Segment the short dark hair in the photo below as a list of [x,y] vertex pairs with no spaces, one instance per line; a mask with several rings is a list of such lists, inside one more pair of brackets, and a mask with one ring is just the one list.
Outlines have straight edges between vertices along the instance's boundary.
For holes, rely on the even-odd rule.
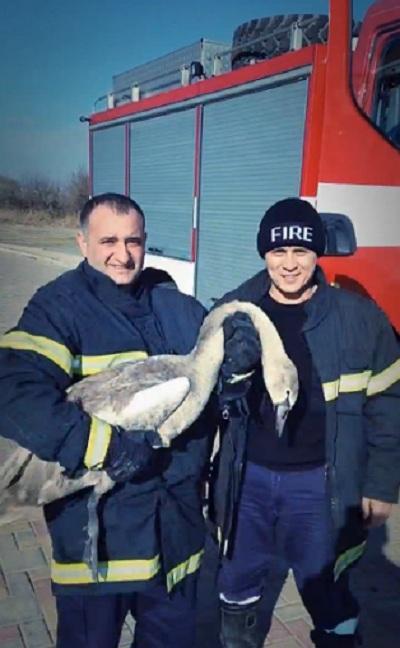
[[126,214],[133,210],[140,214],[140,215],[143,220],[143,226],[145,226],[145,216],[143,210],[137,202],[131,198],[125,195],[116,193],[109,192],[94,196],[85,202],[81,210],[79,219],[80,227],[83,231],[87,228],[90,215],[95,208],[101,205],[106,205],[113,209],[117,213],[122,214]]

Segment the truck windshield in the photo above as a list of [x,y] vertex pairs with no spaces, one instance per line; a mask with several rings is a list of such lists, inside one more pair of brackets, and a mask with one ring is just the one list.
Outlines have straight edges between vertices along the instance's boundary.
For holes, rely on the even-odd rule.
[[360,108],[392,145],[400,149],[400,5],[398,0],[381,0],[375,1],[353,0],[353,9],[352,70],[351,78],[352,88],[355,100]]

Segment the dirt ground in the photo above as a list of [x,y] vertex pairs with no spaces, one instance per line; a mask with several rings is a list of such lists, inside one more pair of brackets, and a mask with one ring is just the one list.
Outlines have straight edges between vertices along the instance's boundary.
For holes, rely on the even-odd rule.
[[77,214],[68,214],[61,216],[53,215],[45,211],[19,210],[14,210],[0,207],[0,224],[3,223],[38,226],[45,226],[75,228],[78,220]]
[[0,218],[0,244],[11,245],[26,246],[70,254],[77,255],[79,251],[75,242],[75,234],[78,227],[68,227],[56,224],[44,224],[39,222],[34,225],[13,222],[6,220]]

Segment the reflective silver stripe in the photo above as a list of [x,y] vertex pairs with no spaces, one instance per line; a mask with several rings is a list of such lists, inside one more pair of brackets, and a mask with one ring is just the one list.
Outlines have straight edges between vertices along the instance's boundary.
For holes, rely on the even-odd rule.
[[371,370],[367,370],[359,373],[349,374],[343,374],[336,380],[322,384],[325,400],[328,402],[336,399],[340,393],[354,393],[367,389],[371,374]]
[[13,331],[4,335],[0,341],[0,348],[6,348],[10,349],[35,352],[47,358],[63,370],[67,375],[72,375],[72,369],[73,357],[67,347],[49,338],[42,336],[33,335],[23,331]]
[[234,372],[227,382],[230,384],[235,384],[240,382],[246,379],[251,377],[254,373],[254,369],[250,371],[242,374],[235,374]]
[[325,631],[331,634],[340,636],[345,635],[354,635],[358,624],[358,617],[353,617],[341,622],[331,629]]
[[[158,554],[154,557],[149,559],[127,560],[115,560],[99,563],[98,574],[98,582],[139,581],[149,580],[155,576],[160,568],[160,559]],[[96,582],[89,567],[84,563],[62,564],[52,560],[51,571],[51,575],[53,582],[63,585],[74,584],[87,584]]]
[[96,355],[89,355],[75,356],[73,359],[73,373],[80,376],[87,376],[95,374],[107,368],[113,367],[128,361],[134,361],[146,359],[148,356],[147,352],[143,351],[129,351],[114,354]]
[[228,604],[232,604],[240,606],[246,606],[252,603],[254,603],[261,599],[261,595],[249,597],[242,600],[235,600],[226,598],[224,594],[220,592],[219,596],[219,600],[220,600]]
[[388,389],[395,383],[400,380],[400,358],[398,360],[381,372],[376,374],[372,376],[369,382],[367,389],[367,395],[372,396]]
[[360,558],[364,551],[366,545],[366,541],[363,541],[362,543],[351,548],[347,550],[338,557],[335,563],[334,570],[334,580],[337,581],[343,571]]
[[184,561],[175,567],[168,573],[166,577],[167,585],[167,590],[171,591],[173,587],[189,574],[193,573],[199,569],[204,550],[202,550],[195,554],[194,554]]
[[85,466],[89,469],[93,469],[100,468],[102,465],[110,442],[111,434],[111,426],[107,423],[93,416],[91,422],[88,443],[84,459]]

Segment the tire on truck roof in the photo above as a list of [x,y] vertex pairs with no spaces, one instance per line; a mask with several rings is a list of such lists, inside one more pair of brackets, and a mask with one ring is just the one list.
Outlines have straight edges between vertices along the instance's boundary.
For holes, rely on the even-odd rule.
[[252,62],[270,58],[290,51],[291,26],[297,23],[302,30],[304,45],[327,42],[329,19],[327,15],[321,14],[289,14],[259,18],[243,23],[236,28],[233,35],[232,45],[233,49],[231,57],[232,69],[237,69]]

